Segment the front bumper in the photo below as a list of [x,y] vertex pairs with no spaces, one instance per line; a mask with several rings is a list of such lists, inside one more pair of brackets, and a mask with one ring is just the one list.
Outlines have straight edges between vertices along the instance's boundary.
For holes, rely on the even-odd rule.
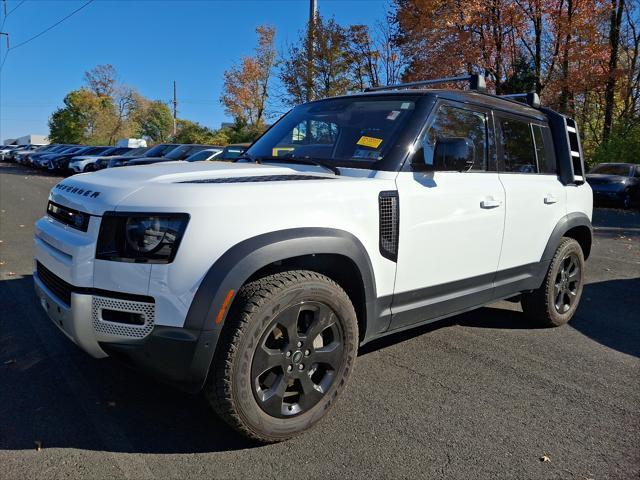
[[[204,331],[154,325],[149,303],[110,297],[101,294],[70,292],[70,306],[56,296],[54,292],[48,288],[40,277],[36,268],[33,276],[36,294],[42,306],[54,325],[79,347],[95,358],[111,357],[188,392],[194,393],[199,391],[205,383],[219,334],[219,330],[210,330]],[[146,312],[148,316],[143,326],[136,327],[104,320],[101,313],[106,308],[116,310]],[[138,329],[139,338],[134,338],[136,331],[132,333],[131,328]]]

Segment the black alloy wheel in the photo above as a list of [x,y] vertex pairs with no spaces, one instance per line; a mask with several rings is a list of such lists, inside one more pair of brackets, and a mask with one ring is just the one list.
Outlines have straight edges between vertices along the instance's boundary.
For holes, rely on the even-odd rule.
[[282,418],[303,413],[314,407],[330,389],[343,361],[343,331],[331,306],[318,302],[303,302],[297,305],[290,306],[275,317],[258,344],[253,357],[251,376],[253,380],[253,393],[261,408],[272,417]]
[[563,314],[569,311],[576,300],[581,284],[581,272],[580,261],[576,253],[572,252],[562,259],[556,278],[554,289],[555,300],[554,305],[557,312]]

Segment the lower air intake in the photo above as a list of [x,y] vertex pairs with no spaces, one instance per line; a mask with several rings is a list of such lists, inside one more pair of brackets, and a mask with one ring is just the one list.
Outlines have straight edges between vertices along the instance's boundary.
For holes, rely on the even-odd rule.
[[144,338],[151,332],[154,326],[155,308],[154,303],[141,302],[94,296],[92,306],[92,318],[94,329],[100,340],[112,341]]

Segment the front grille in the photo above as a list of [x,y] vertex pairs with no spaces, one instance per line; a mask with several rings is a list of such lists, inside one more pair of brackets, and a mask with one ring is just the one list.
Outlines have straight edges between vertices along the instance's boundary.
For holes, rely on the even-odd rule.
[[399,199],[397,191],[384,191],[379,193],[379,235],[380,239],[379,244],[381,255],[393,261],[397,261],[398,249],[399,225]]
[[61,279],[45,267],[39,262],[37,262],[37,275],[41,282],[59,299],[69,307],[71,304],[71,295],[73,288],[70,284]]
[[58,204],[53,202],[49,201],[47,208],[47,214],[51,217],[75,229],[85,232],[87,231],[90,218],[90,215]]

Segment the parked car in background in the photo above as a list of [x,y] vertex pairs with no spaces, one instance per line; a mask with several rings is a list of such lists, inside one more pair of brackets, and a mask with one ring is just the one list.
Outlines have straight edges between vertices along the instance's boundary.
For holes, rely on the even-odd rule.
[[30,153],[37,151],[44,146],[40,145],[22,145],[17,148],[11,150],[7,155],[9,159],[14,160],[17,155],[27,155]]
[[594,200],[597,203],[608,204],[614,204],[625,208],[629,208],[633,205],[640,205],[640,165],[625,163],[604,163],[598,165],[589,171],[585,178],[592,188],[594,195]]
[[236,144],[231,144],[226,146],[223,151],[216,159],[222,161],[231,161],[235,160],[243,154],[248,148],[252,144],[248,143],[240,143]]
[[207,148],[198,152],[194,153],[184,160],[190,162],[199,161],[207,161],[216,160],[216,157],[222,153],[224,147],[216,147],[214,148]]
[[8,160],[9,158],[8,154],[14,150],[24,147],[25,146],[19,145],[9,145],[1,147],[0,148],[0,160]]
[[69,163],[71,159],[77,156],[81,156],[98,155],[107,150],[113,148],[108,146],[86,146],[75,152],[69,152],[55,156],[48,159],[48,163],[44,166],[51,171],[64,172],[68,170]]
[[94,154],[78,156],[74,156],[69,162],[68,169],[71,173],[79,173],[97,170],[97,162],[103,159],[109,159],[121,155],[123,155],[134,149],[129,147],[111,147],[98,154]]
[[161,157],[167,154],[176,148],[180,146],[179,144],[159,144],[149,149],[145,154],[140,157],[115,158],[110,161],[107,168],[119,167],[128,165],[132,161],[138,158],[144,158]]
[[141,165],[145,165],[162,162],[173,161],[179,161],[184,160],[191,155],[202,150],[215,147],[211,145],[189,144],[179,146],[163,156],[159,157],[146,156],[145,158],[135,159],[129,162],[128,166]]
[[62,145],[61,148],[43,152],[44,153],[35,153],[31,155],[25,156],[21,163],[32,166],[42,168],[46,168],[49,159],[61,154],[70,153],[74,153],[78,152],[85,147],[77,145]]
[[122,160],[127,160],[131,158],[138,158],[144,155],[151,147],[140,147],[138,148],[134,148],[130,150],[126,153],[121,155],[111,156],[100,156],[98,160],[95,165],[97,171],[108,167],[110,162],[114,161],[115,162]]

